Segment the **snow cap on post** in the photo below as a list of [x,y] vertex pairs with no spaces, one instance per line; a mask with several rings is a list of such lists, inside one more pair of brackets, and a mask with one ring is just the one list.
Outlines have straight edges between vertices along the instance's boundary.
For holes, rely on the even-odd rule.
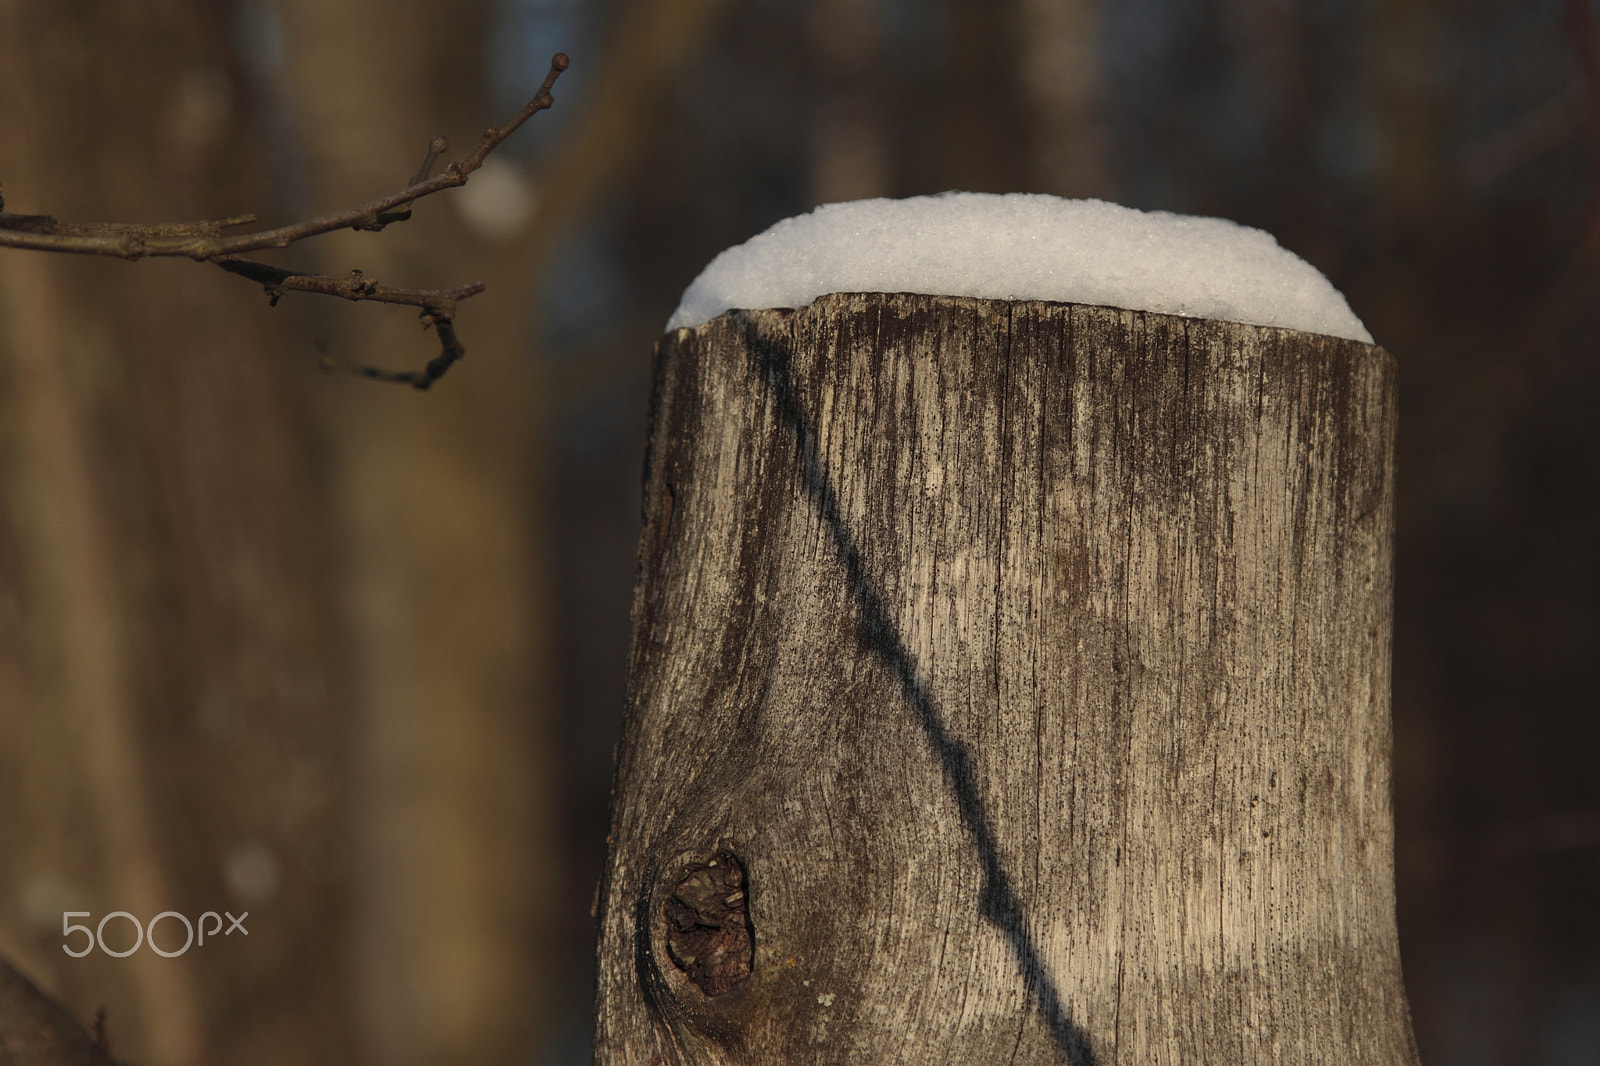
[[1341,295],[1315,267],[1280,246],[1271,234],[1222,219],[1142,211],[1096,200],[1069,200],[1042,194],[949,193],[898,200],[876,199],[824,205],[807,214],[783,220],[748,241],[720,253],[687,288],[666,329],[698,326],[727,310],[801,306],[832,292],[895,292],[1100,305],[1300,330],[1371,343],[1372,337]]

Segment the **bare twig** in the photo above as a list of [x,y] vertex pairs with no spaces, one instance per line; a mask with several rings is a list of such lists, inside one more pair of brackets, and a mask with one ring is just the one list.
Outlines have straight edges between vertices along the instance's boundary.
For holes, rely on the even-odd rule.
[[401,372],[354,363],[325,354],[320,357],[320,366],[329,371],[350,373],[373,380],[410,385],[419,390],[426,390],[466,353],[454,330],[453,321],[434,312],[424,311],[419,315],[425,328],[434,327],[441,346],[441,352],[420,371]]
[[297,291],[334,296],[353,301],[369,301],[416,306],[430,313],[453,317],[457,301],[485,291],[485,284],[477,282],[451,289],[423,290],[394,288],[382,285],[359,270],[353,270],[344,275],[308,275],[248,260],[222,259],[217,262],[223,269],[261,283],[274,306],[284,292]]
[[446,290],[399,289],[381,285],[357,271],[337,276],[302,274],[239,258],[249,252],[284,248],[310,237],[346,229],[377,231],[411,217],[411,204],[438,191],[463,185],[493,151],[534,114],[553,106],[552,87],[570,62],[565,54],[556,54],[537,94],[503,126],[487,128],[473,150],[435,175],[434,168],[449,145],[446,137],[433,137],[420,168],[404,189],[357,206],[289,225],[229,236],[224,231],[256,222],[254,214],[184,223],[133,224],[116,222],[83,224],[64,223],[50,216],[5,213],[0,198],[0,247],[135,259],[147,257],[183,257],[210,262],[264,285],[273,305],[286,291],[304,292],[420,307],[424,324],[434,327],[443,351],[422,372],[402,373],[332,364],[377,380],[402,382],[425,389],[465,353],[451,325],[457,301],[483,291],[481,282]]

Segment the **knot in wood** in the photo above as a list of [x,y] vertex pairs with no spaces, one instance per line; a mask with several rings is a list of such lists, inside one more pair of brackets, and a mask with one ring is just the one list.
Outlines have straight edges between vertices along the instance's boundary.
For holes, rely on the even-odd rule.
[[692,865],[683,872],[663,908],[668,952],[674,964],[707,996],[720,996],[743,985],[753,970],[753,929],[748,918],[745,868],[730,852],[720,851],[706,863]]

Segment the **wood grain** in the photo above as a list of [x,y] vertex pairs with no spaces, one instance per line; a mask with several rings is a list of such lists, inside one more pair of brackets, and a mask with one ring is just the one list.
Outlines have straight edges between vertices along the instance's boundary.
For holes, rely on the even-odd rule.
[[[735,311],[658,344],[627,720],[619,757],[611,853],[602,894],[597,1053],[603,1063],[1415,1063],[1394,927],[1389,708],[1396,368],[1382,349],[1315,334],[1099,307],[890,294],[829,295],[800,310]],[[742,864],[754,965],[740,983],[710,995],[670,958],[674,886],[721,851]]]

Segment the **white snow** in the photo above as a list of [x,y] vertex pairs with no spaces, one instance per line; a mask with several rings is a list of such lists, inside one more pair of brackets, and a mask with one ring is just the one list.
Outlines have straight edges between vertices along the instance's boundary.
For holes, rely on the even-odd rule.
[[877,199],[827,205],[780,222],[741,245],[722,251],[688,287],[666,329],[698,326],[726,310],[802,306],[827,293],[881,291],[1094,304],[1303,330],[1371,343],[1373,339],[1342,296],[1316,268],[1280,246],[1270,234],[1222,219],[1137,210],[1097,200],[1069,200],[1043,195],[952,193],[899,200]]

